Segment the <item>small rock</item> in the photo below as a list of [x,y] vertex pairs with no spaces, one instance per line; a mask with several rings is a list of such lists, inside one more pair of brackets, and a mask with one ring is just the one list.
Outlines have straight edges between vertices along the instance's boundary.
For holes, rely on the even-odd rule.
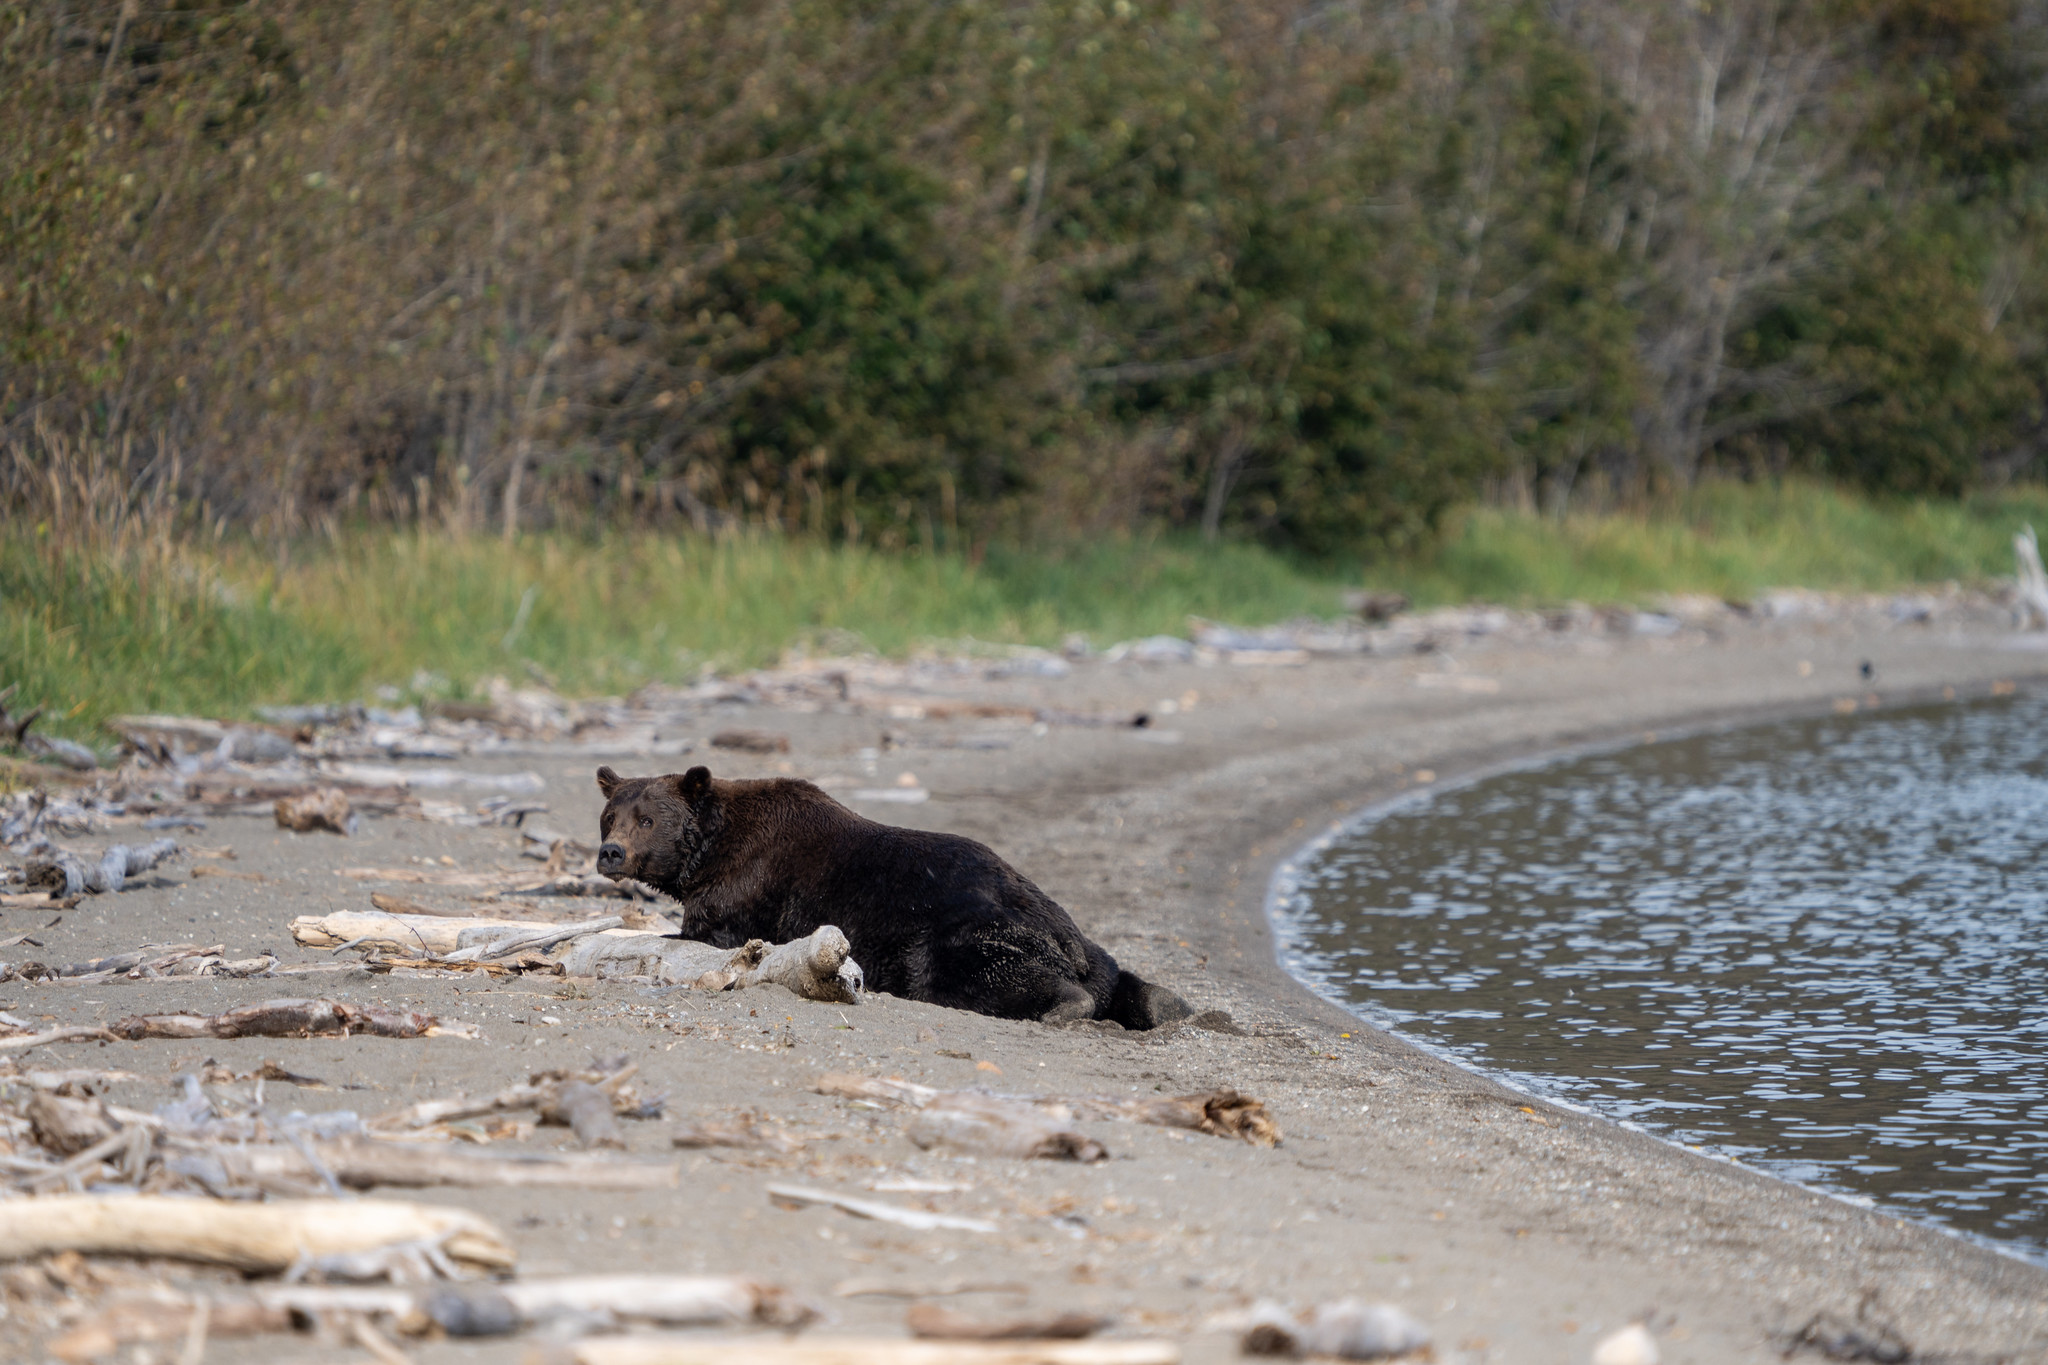
[[1591,1365],[1659,1365],[1660,1354],[1654,1338],[1644,1325],[1636,1322],[1607,1336],[1597,1343],[1591,1355]]

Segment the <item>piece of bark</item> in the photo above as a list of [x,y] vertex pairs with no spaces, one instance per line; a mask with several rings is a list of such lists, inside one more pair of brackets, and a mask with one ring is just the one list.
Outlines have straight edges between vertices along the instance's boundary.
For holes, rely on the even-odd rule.
[[764,1127],[758,1116],[750,1113],[728,1122],[712,1122],[679,1125],[671,1132],[671,1145],[676,1148],[698,1149],[715,1147],[770,1150],[787,1154],[801,1149],[802,1143],[776,1127]]
[[1095,1109],[1114,1116],[1152,1125],[1191,1129],[1217,1136],[1235,1137],[1253,1145],[1275,1147],[1281,1140],[1281,1131],[1262,1102],[1229,1088],[1200,1094],[1132,1100],[1081,1101],[1078,1107],[1084,1111]]
[[573,1344],[567,1354],[573,1365],[1181,1365],[1180,1347],[1165,1341],[940,1342],[867,1338],[828,1338],[716,1337],[647,1334],[638,1336],[594,1337]]
[[69,1098],[40,1091],[31,1097],[23,1111],[30,1124],[33,1137],[42,1148],[61,1156],[73,1156],[111,1138],[120,1128],[101,1101]]
[[305,794],[279,797],[274,806],[275,821],[278,827],[300,833],[324,830],[346,836],[354,832],[357,822],[348,795],[338,787],[326,786]]
[[509,1269],[517,1255],[498,1229],[480,1217],[462,1210],[395,1201],[279,1201],[259,1204],[149,1195],[56,1195],[0,1202],[0,1260],[20,1260],[72,1251],[88,1255],[154,1256],[224,1265],[252,1272],[273,1273],[289,1269],[303,1258],[361,1253],[410,1244],[431,1244],[458,1262],[489,1271]]
[[920,1110],[905,1131],[910,1140],[921,1149],[943,1146],[969,1152],[1023,1159],[1043,1159],[1091,1162],[1107,1159],[1108,1154],[1101,1143],[1052,1119],[1038,1106],[1006,1098],[967,1092],[953,1092],[939,1096]]
[[350,1036],[359,1035],[399,1038],[446,1036],[477,1037],[475,1026],[445,1022],[425,1013],[372,1006],[357,1006],[325,999],[278,999],[209,1016],[175,1014],[132,1016],[109,1025],[109,1031],[123,1039]]
[[990,1321],[976,1318],[933,1305],[918,1304],[906,1312],[906,1326],[914,1337],[929,1339],[997,1341],[1026,1340],[1077,1340],[1091,1336],[1111,1325],[1113,1320],[1096,1314],[1074,1312]]
[[799,1186],[775,1184],[766,1188],[772,1201],[788,1206],[819,1205],[835,1208],[859,1218],[885,1222],[918,1230],[948,1229],[979,1232],[995,1232],[998,1225],[986,1220],[939,1214],[880,1201]]
[[676,1188],[681,1180],[679,1162],[641,1162],[580,1155],[530,1154],[502,1156],[414,1143],[345,1139],[302,1146],[283,1144],[223,1144],[167,1142],[167,1150],[185,1150],[215,1157],[227,1182],[269,1189],[295,1190],[317,1188],[330,1173],[341,1186],[361,1190],[378,1187],[553,1188],[640,1190]]
[[580,1144],[585,1147],[625,1148],[627,1142],[614,1114],[610,1095],[588,1082],[573,1080],[560,1084],[551,1102],[539,1108],[541,1122],[565,1124],[571,1128]]

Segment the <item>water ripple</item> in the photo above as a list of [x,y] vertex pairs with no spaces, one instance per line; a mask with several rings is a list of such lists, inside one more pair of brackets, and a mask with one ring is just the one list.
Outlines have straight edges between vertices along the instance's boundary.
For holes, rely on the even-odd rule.
[[1452,789],[1382,812],[1318,845],[1276,887],[1275,914],[1291,967],[1318,989],[1367,1016],[1558,1097],[1809,1184],[1859,1196],[2048,1258],[2048,699],[2010,701],[1771,725],[1552,763]]

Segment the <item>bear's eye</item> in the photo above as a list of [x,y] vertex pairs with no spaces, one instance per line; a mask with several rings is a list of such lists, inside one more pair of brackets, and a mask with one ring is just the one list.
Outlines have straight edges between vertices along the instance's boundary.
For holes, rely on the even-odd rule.
[[643,816],[640,820],[639,823],[642,828],[651,828],[653,824],[652,818]]

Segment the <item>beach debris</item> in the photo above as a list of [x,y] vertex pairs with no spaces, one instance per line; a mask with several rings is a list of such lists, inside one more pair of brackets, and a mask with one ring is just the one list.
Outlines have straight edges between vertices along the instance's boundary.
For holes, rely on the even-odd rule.
[[1089,1162],[1104,1160],[1109,1155],[1101,1143],[1061,1124],[1036,1104],[967,1091],[939,1094],[919,1110],[905,1132],[912,1143],[925,1150],[939,1145],[965,1151],[1025,1159],[1037,1158]]
[[563,1188],[594,1190],[649,1190],[678,1188],[682,1171],[679,1163],[635,1161],[575,1154],[535,1153],[500,1155],[351,1136],[327,1142],[166,1144],[170,1174],[187,1177],[210,1192],[243,1191],[310,1195],[337,1187],[362,1191],[378,1187]]
[[735,1277],[646,1274],[617,1274],[465,1283],[435,1283],[418,1288],[267,1285],[252,1289],[245,1302],[259,1309],[298,1318],[316,1318],[333,1313],[367,1314],[405,1335],[425,1335],[437,1330],[452,1337],[496,1336],[531,1328],[560,1326],[578,1332],[615,1330],[632,1322],[664,1326],[745,1326],[800,1327],[816,1317],[816,1310],[781,1288]]
[[723,1148],[767,1150],[787,1154],[800,1150],[803,1144],[765,1116],[747,1110],[729,1121],[704,1121],[680,1124],[671,1130],[671,1146],[684,1149]]
[[492,1223],[464,1210],[388,1200],[283,1200],[255,1203],[130,1194],[75,1194],[0,1201],[0,1260],[20,1260],[70,1251],[93,1255],[155,1256],[227,1266],[254,1273],[313,1272],[324,1265],[372,1271],[363,1278],[473,1271],[503,1271],[516,1264],[516,1253]]
[[541,1114],[567,1114],[561,1094],[564,1084],[577,1083],[604,1093],[615,1115],[643,1119],[657,1118],[664,1108],[664,1097],[643,1097],[629,1084],[639,1068],[616,1058],[616,1063],[599,1070],[577,1071],[552,1070],[533,1074],[528,1081],[480,1098],[459,1096],[425,1101],[369,1118],[364,1127],[379,1134],[412,1132],[486,1116],[528,1110]]
[[[1049,1118],[1062,1122],[1077,1119],[1113,1119],[1201,1131],[1216,1136],[1233,1137],[1258,1146],[1272,1147],[1280,1144],[1281,1131],[1262,1102],[1229,1088],[1197,1094],[1139,1098],[994,1095],[980,1089],[953,1093],[999,1099],[1036,1108]],[[813,1083],[815,1092],[850,1099],[878,1101],[923,1110],[949,1093],[900,1078],[872,1078],[830,1072]]]
[[1112,1325],[1113,1319],[1099,1315],[1075,1311],[991,1321],[976,1318],[933,1305],[918,1304],[906,1312],[906,1326],[914,1337],[927,1339],[1001,1341],[1006,1340],[1076,1340],[1088,1337]]
[[579,1079],[565,1079],[558,1084],[549,1100],[538,1108],[541,1120],[569,1126],[582,1146],[623,1149],[627,1144],[614,1113],[610,1094],[590,1083]]
[[89,984],[112,979],[139,980],[200,977],[248,978],[267,974],[278,962],[273,955],[231,961],[224,958],[224,945],[147,945],[137,950],[76,963],[53,966],[38,963],[0,964],[0,980],[62,980],[77,984]]
[[301,729],[169,715],[120,715],[107,718],[105,727],[121,737],[135,752],[161,765],[176,765],[181,759],[203,757],[222,762],[273,764],[297,757]]
[[300,833],[324,830],[346,836],[355,833],[358,823],[347,794],[338,787],[326,786],[303,794],[278,798],[273,809],[277,827]]
[[1151,1340],[1053,1341],[925,1341],[862,1337],[806,1337],[800,1338],[670,1335],[591,1337],[567,1347],[566,1359],[574,1365],[1180,1365],[1181,1350],[1170,1342]]
[[1893,1324],[1877,1315],[1877,1292],[1869,1289],[1861,1296],[1853,1319],[1825,1309],[1815,1314],[1798,1330],[1778,1334],[1777,1343],[1786,1358],[1802,1352],[1811,1352],[1830,1360],[1845,1362],[1867,1362],[1871,1365],[1903,1365],[1914,1358],[1914,1349]]
[[936,1230],[945,1229],[989,1233],[997,1230],[997,1225],[987,1220],[940,1214],[886,1202],[787,1184],[773,1184],[766,1188],[771,1201],[783,1207],[822,1206],[831,1207],[859,1218],[885,1222],[917,1230]]
[[43,712],[44,707],[36,706],[19,715],[11,713],[10,704],[20,685],[17,681],[0,690],[0,729],[15,747],[34,758],[48,760],[62,767],[78,771],[91,771],[99,766],[99,755],[87,746],[68,739],[32,734],[30,729]]
[[276,999],[210,1016],[183,1014],[136,1015],[113,1022],[105,1031],[121,1039],[358,1036],[409,1038],[450,1036],[472,1038],[479,1036],[475,1026],[444,1021],[427,1013],[376,1006],[361,1006],[325,999]]
[[1247,1310],[1213,1319],[1211,1326],[1239,1333],[1241,1350],[1247,1355],[1300,1357],[1315,1356],[1352,1360],[1394,1359],[1427,1349],[1432,1338],[1426,1326],[1398,1306],[1368,1303],[1349,1297],[1296,1312],[1270,1300],[1260,1301]]
[[118,893],[130,877],[154,868],[182,851],[173,839],[166,838],[139,845],[113,845],[91,859],[50,844],[45,840],[35,840],[18,852],[23,858],[21,877],[27,887],[53,898],[70,898],[88,894]]
[[1601,1339],[1595,1346],[1590,1358],[1590,1365],[1659,1365],[1661,1358],[1654,1336],[1644,1323],[1631,1323]]
[[630,928],[620,915],[576,921],[543,922],[391,913],[380,909],[296,917],[289,926],[295,941],[307,947],[380,949],[423,964],[485,964],[515,959],[521,969],[543,968],[568,975],[647,979],[658,985],[682,984],[709,990],[742,989],[765,984],[782,985],[805,999],[849,1005],[858,1004],[865,979],[842,930],[826,925],[806,937],[776,946],[756,939],[734,950],[669,936],[667,922],[650,916]]
[[756,729],[731,729],[715,733],[710,740],[711,747],[756,754],[786,753],[790,751],[790,741],[788,735]]

